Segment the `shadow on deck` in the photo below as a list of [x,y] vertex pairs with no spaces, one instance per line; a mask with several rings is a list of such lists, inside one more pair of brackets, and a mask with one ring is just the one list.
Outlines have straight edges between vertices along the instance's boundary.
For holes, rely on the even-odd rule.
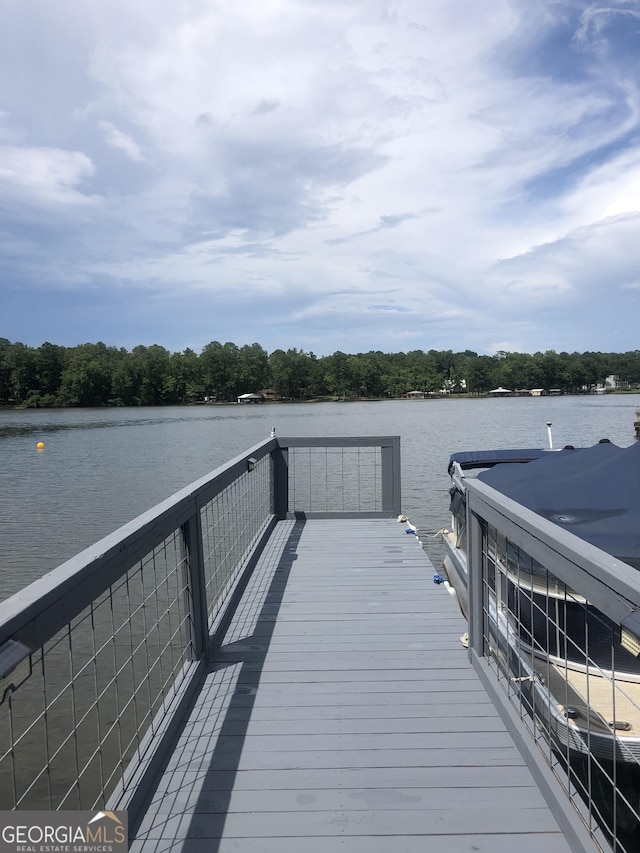
[[432,582],[433,568],[414,538],[393,520],[297,520],[278,523],[259,561],[161,772],[134,834],[131,851],[294,853],[328,853],[333,850],[407,853],[471,851],[556,853],[573,849],[555,819],[459,641],[467,626],[451,598]]

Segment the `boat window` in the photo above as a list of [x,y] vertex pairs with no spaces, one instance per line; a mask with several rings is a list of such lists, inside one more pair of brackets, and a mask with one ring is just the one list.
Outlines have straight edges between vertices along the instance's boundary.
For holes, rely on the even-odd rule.
[[496,550],[496,536],[497,532],[495,527],[488,524],[486,534],[486,539],[487,557],[495,563],[497,555]]
[[459,521],[458,525],[456,529],[456,547],[466,552],[467,544],[467,538],[466,521],[462,522]]
[[450,490],[450,510],[453,520],[453,527],[456,537],[456,547],[466,552],[467,543],[466,528],[466,502],[465,495],[453,486]]
[[509,541],[507,547],[508,559],[508,569],[511,574],[517,576],[520,583],[526,584],[528,580],[537,587],[545,589],[553,595],[563,595],[571,591],[551,572],[525,551]]

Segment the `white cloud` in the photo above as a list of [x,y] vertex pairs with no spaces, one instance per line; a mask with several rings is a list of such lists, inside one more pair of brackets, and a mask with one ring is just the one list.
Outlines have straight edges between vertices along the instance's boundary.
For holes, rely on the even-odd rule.
[[[271,297],[282,318],[275,345],[296,346],[307,322],[318,351],[333,351],[344,334],[386,348],[405,337],[419,345],[487,350],[499,335],[533,350],[568,309],[613,288],[628,301],[636,298],[631,271],[640,261],[633,235],[640,204],[640,149],[634,145],[639,120],[638,59],[616,48],[616,17],[603,7],[564,0],[478,2],[351,0],[190,0],[186,3],[117,0],[91,10],[67,0],[49,7],[42,24],[24,6],[15,11],[24,33],[40,28],[51,98],[36,97],[36,74],[23,55],[11,53],[24,88],[16,94],[0,80],[2,137],[8,144],[0,150],[0,183],[11,192],[17,218],[23,205],[94,206],[90,229],[75,216],[50,218],[69,238],[42,244],[41,268],[64,271],[64,280],[111,282],[125,301],[131,293],[179,294],[185,305],[215,304],[234,292],[264,307]],[[269,325],[246,309],[236,331],[259,341]],[[591,349],[589,319],[574,336]],[[626,14],[634,5],[614,0],[606,7]],[[0,229],[11,232],[11,216],[4,214]],[[7,50],[20,39],[4,35]],[[495,323],[512,327],[496,333]]]
[[66,151],[55,148],[0,146],[0,181],[5,197],[12,196],[24,197],[30,201],[47,205],[77,206],[92,203],[92,199],[81,191],[82,184],[94,174],[94,167],[89,157],[79,151]]
[[536,247],[526,254],[500,262],[490,271],[488,278],[497,293],[513,292],[526,308],[542,303],[552,306],[558,311],[570,310],[569,306],[591,304],[597,315],[597,306],[605,301],[615,304],[620,298],[620,291],[635,286],[640,255],[637,237],[640,226],[640,213],[605,220],[577,230],[557,241]]
[[99,122],[99,128],[103,131],[106,143],[110,146],[121,151],[130,159],[135,162],[142,162],[146,159],[143,154],[142,149],[131,137],[119,130],[112,124],[107,121],[103,120]]
[[600,54],[612,46],[606,30],[616,18],[623,20],[625,26],[634,27],[634,21],[640,21],[640,11],[635,0],[613,0],[605,6],[594,3],[589,4],[580,17],[580,25],[574,35],[574,42],[584,49],[589,49]]

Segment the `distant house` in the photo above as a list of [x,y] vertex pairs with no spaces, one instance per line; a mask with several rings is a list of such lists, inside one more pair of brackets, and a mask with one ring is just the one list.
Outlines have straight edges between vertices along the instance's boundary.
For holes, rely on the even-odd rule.
[[453,380],[455,379],[445,379],[443,383],[443,388],[438,392],[442,396],[455,393],[457,388],[462,392],[467,392],[467,384],[465,379]]
[[544,389],[538,388],[536,389],[531,389],[530,393],[531,395],[532,396],[537,397],[544,396],[546,393]]
[[408,393],[404,396],[408,399],[425,399],[425,392],[423,391],[413,390],[415,391],[406,392]]
[[618,375],[610,375],[605,378],[604,387],[608,390],[616,390],[627,389],[630,387],[630,383],[626,380],[622,380]]
[[263,403],[264,399],[261,393],[246,393],[237,397],[237,402],[240,403],[250,404],[255,403]]
[[496,397],[507,397],[512,396],[513,393],[512,390],[501,387],[491,390],[488,392],[491,396]]
[[275,389],[270,388],[268,389],[261,389],[260,394],[264,399],[275,400],[277,395]]

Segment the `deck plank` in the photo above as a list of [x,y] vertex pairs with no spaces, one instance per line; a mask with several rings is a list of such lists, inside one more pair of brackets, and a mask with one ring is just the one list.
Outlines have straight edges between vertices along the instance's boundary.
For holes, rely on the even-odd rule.
[[301,853],[359,853],[468,851],[565,853],[570,849],[469,661],[459,638],[467,627],[450,596],[433,582],[434,570],[417,541],[393,521],[365,520],[280,522],[258,564],[217,656],[156,786],[130,850],[223,853]]

